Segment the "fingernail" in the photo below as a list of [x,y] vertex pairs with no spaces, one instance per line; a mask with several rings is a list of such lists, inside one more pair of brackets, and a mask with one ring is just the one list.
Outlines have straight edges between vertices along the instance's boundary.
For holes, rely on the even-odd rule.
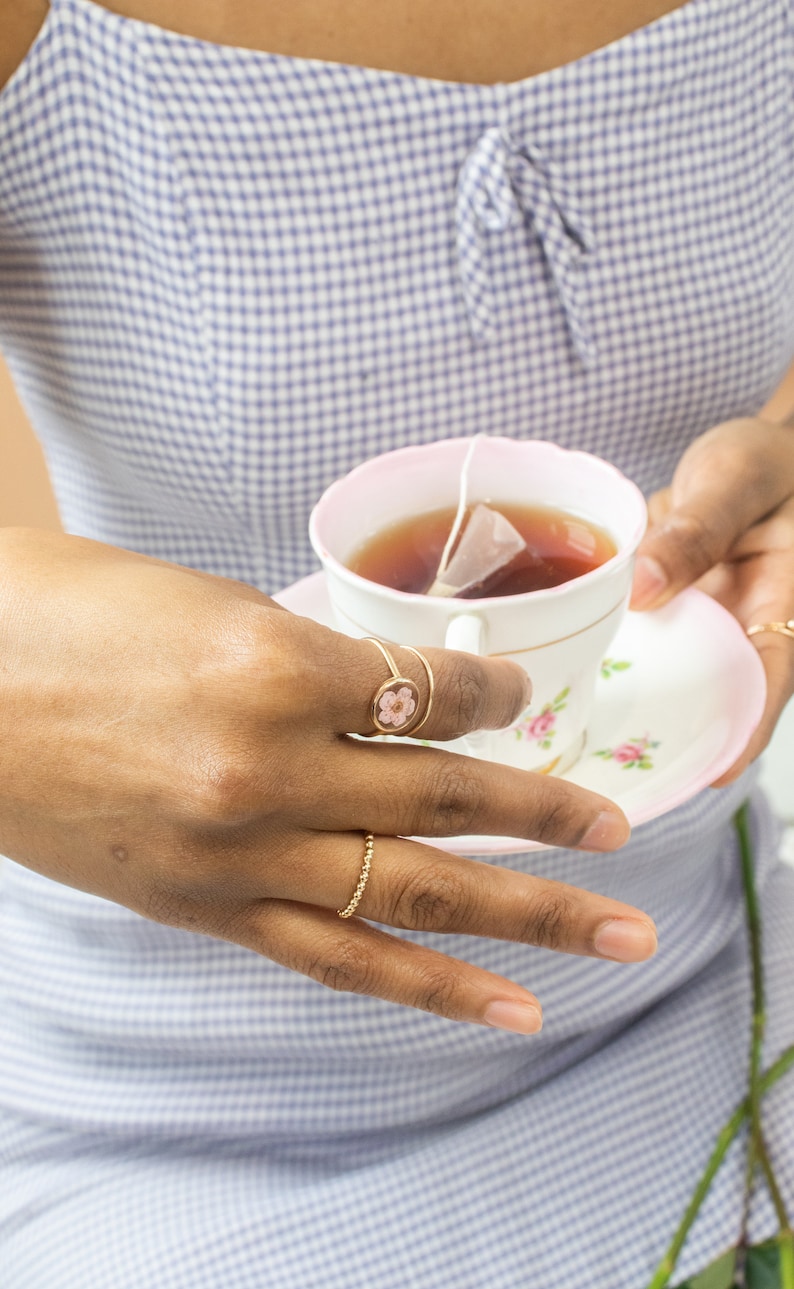
[[640,609],[647,607],[655,601],[668,586],[668,578],[663,568],[654,558],[647,556],[641,556],[636,560],[631,601],[631,608]]
[[534,1034],[542,1029],[542,1014],[539,1008],[531,1004],[512,1001],[496,1001],[489,1004],[484,1013],[484,1022],[492,1027],[520,1034]]
[[531,702],[533,694],[533,685],[530,676],[525,673],[525,707],[529,705]]
[[655,927],[649,922],[626,919],[615,919],[602,924],[594,937],[594,947],[600,956],[619,962],[642,962],[655,954],[658,942]]
[[630,836],[631,828],[624,816],[610,811],[602,811],[578,844],[580,848],[598,851],[610,851],[624,844]]

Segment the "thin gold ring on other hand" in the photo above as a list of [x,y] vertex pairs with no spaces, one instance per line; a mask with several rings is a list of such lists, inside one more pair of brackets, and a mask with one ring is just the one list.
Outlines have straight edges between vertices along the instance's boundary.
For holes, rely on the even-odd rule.
[[749,627],[746,633],[749,638],[762,633],[775,633],[794,639],[794,618],[784,622],[770,622],[754,624]]

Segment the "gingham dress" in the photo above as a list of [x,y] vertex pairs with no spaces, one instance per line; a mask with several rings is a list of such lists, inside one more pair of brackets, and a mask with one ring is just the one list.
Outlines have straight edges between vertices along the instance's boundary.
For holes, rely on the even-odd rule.
[[[687,442],[710,425],[758,409],[794,354],[794,43],[789,0],[698,0],[568,66],[511,85],[471,86],[213,45],[115,15],[85,0],[55,0],[38,40],[0,98],[0,340],[47,453],[67,530],[277,590],[315,567],[305,538],[309,508],[329,482],[366,457],[399,445],[476,432],[549,437],[605,455],[648,490],[666,483]],[[545,1032],[535,1040],[463,1025],[370,999],[336,994],[240,948],[149,922],[128,911],[5,863],[0,889],[0,1281],[16,1289],[643,1289],[678,1220],[718,1128],[744,1094],[750,993],[732,813],[752,785],[746,780],[640,828],[616,857],[544,852],[503,861],[632,901],[657,918],[662,945],[654,961],[632,968],[455,935],[445,949],[531,986],[546,1004]],[[756,800],[754,826],[763,904],[769,999],[767,1063],[794,1037],[794,876],[775,862],[776,826]],[[744,1161],[736,1145],[683,1253],[681,1278],[708,1262],[739,1232]],[[768,1133],[790,1203],[794,1206],[794,1088],[781,1083],[768,1106]],[[750,1227],[756,1239],[774,1229],[768,1201],[756,1201]]]

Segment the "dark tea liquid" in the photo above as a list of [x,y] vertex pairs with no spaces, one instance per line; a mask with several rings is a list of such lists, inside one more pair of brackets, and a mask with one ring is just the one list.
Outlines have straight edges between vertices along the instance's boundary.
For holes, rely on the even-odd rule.
[[[485,503],[506,517],[524,539],[528,549],[484,581],[462,592],[458,598],[468,599],[519,594],[552,587],[586,574],[616,555],[616,544],[605,531],[580,518],[552,508],[489,501]],[[433,582],[457,510],[453,506],[403,520],[370,538],[347,562],[350,569],[368,580],[405,592],[423,594]]]

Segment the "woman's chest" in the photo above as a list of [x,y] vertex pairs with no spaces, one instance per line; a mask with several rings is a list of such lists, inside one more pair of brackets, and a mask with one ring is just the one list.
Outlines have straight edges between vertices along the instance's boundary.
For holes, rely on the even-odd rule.
[[[253,6],[248,0],[197,0],[188,6],[181,0],[104,0],[103,7],[124,16],[218,44],[372,67],[440,79],[486,84],[522,79],[574,60],[682,6],[682,0],[543,0],[390,0],[388,6],[375,0],[292,0],[286,5],[279,0],[261,0]],[[0,86],[14,72],[32,43],[47,11],[47,0],[0,0]]]
[[[794,339],[794,246],[787,216],[793,193],[791,41],[785,0],[695,0],[652,27],[555,73],[512,85],[464,86],[184,40],[114,15],[87,0],[55,0],[55,20],[3,102],[14,145],[0,179],[0,337],[30,400],[48,400],[38,420],[47,444],[78,443],[122,485],[173,521],[183,513],[237,528],[262,552],[302,551],[309,508],[327,484],[366,456],[408,443],[479,432],[547,437],[608,456],[648,489],[664,482],[689,439],[708,425],[760,407],[790,361]],[[261,573],[261,585],[279,586],[304,569],[280,564]],[[113,530],[117,544],[141,542]]]

